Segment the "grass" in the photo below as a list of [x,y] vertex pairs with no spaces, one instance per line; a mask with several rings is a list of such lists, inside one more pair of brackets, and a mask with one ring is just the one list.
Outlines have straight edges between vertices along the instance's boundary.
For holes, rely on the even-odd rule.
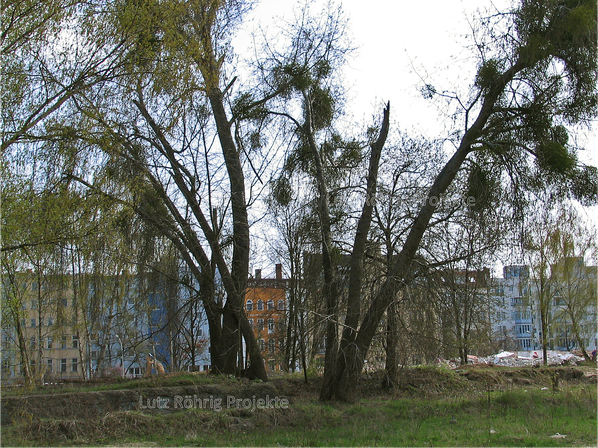
[[[563,446],[596,444],[596,401],[594,392],[586,389],[576,389],[554,395],[550,392],[538,390],[525,392],[517,391],[493,393],[488,406],[488,399],[472,397],[457,399],[428,399],[370,400],[347,406],[329,407],[313,404],[308,406],[302,417],[306,420],[298,427],[274,428],[237,435],[232,441],[215,434],[195,441],[197,445],[273,446],[278,445],[313,446],[361,446],[365,445],[398,446]],[[566,434],[567,439],[556,439],[549,437],[557,433]]]
[[11,396],[47,394],[72,393],[117,390],[142,389],[160,387],[170,387],[190,385],[201,385],[206,384],[215,385],[219,384],[228,385],[233,381],[237,381],[235,377],[215,376],[205,374],[183,373],[172,374],[161,377],[155,376],[146,378],[132,379],[110,378],[92,382],[66,382],[42,387],[38,386],[22,387],[2,387],[2,394],[5,396]]
[[[166,414],[143,414],[139,412],[114,412],[100,419],[75,421],[25,421],[3,429],[2,445],[21,446],[63,445],[68,446],[118,444],[153,446],[451,446],[597,446],[596,383],[576,384],[566,384],[558,391],[542,390],[539,386],[496,391],[472,391],[468,393],[416,396],[393,396],[383,394],[350,404],[320,403],[312,396],[298,396],[287,409],[269,409],[252,411],[231,409],[220,412],[192,410]],[[564,434],[567,438],[552,438],[556,433]]]

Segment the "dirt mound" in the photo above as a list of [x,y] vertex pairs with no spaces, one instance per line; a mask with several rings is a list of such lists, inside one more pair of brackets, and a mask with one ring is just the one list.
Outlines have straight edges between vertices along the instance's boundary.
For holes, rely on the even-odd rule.
[[397,380],[397,390],[403,392],[410,392],[434,394],[444,393],[448,391],[457,392],[464,390],[467,386],[466,382],[455,372],[449,370],[430,367],[422,367],[424,368],[404,369],[400,370]]
[[[468,365],[455,370],[436,367],[414,367],[400,369],[394,387],[391,392],[395,395],[405,394],[452,395],[473,390],[481,391],[510,389],[518,386],[533,387],[556,387],[560,384],[586,382],[596,383],[598,378],[595,368],[585,368],[572,366],[552,367],[500,367],[485,365]],[[360,393],[365,396],[372,396],[390,393],[382,386],[384,378],[383,372],[378,372],[363,379],[360,385]]]
[[318,397],[322,382],[322,377],[309,378],[307,384],[303,378],[298,378],[280,377],[278,378],[274,378],[269,382],[278,390],[279,394],[292,398],[295,397]]

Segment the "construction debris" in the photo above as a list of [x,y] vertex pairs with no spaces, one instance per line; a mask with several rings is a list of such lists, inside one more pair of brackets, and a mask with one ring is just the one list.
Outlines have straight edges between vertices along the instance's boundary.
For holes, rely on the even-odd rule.
[[[541,350],[539,351],[525,351],[513,352],[505,351],[486,357],[480,357],[469,355],[467,357],[468,364],[480,364],[501,366],[514,367],[536,366],[543,365],[543,354]],[[565,352],[549,350],[547,353],[547,365],[564,365],[562,364],[576,365],[585,359],[570,352]],[[436,359],[438,364],[443,364],[452,369],[456,369],[460,366],[461,362],[460,358],[446,360],[440,357]]]
[[[493,365],[515,367],[534,366],[543,364],[543,356],[542,351],[524,352],[511,352],[503,351],[495,355],[485,358],[478,358],[478,362]],[[547,365],[562,365],[566,363],[573,365],[583,361],[584,359],[571,353],[552,351],[547,351]]]

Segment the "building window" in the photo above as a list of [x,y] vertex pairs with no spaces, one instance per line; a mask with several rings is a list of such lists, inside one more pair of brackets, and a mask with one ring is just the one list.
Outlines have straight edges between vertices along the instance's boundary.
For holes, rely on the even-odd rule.
[[51,326],[53,325],[53,317],[49,317],[47,318],[48,320],[48,324],[46,325]]
[[67,335],[62,335],[61,340],[61,347],[62,349],[66,349],[67,347]]
[[72,348],[78,348],[79,346],[79,339],[78,335],[73,335],[72,338]]
[[68,307],[68,300],[66,299],[61,299],[62,306],[67,307]]
[[199,328],[197,333],[198,337],[203,337],[203,328]]
[[521,339],[520,342],[521,348],[524,350],[530,350],[531,348],[531,340],[529,339]]
[[52,349],[53,347],[53,341],[52,337],[48,337],[47,340],[47,349]]
[[265,349],[265,341],[264,339],[260,339],[259,342],[259,348],[262,353]]
[[264,304],[262,300],[258,300],[257,305],[257,310],[259,311],[263,311],[264,309]]
[[285,301],[283,299],[279,299],[281,300],[278,300],[278,310],[282,311],[285,310]]
[[36,301],[35,300],[31,300],[31,309],[36,309],[37,307]]
[[517,328],[517,334],[530,334],[531,332],[531,325],[518,325]]
[[274,310],[274,301],[272,300],[268,300],[267,305],[267,309],[270,310]]
[[274,353],[276,346],[276,341],[274,338],[270,338],[268,341],[268,350],[270,353]]
[[253,301],[251,300],[247,300],[246,303],[246,310],[249,311],[253,311]]
[[64,358],[62,360],[61,358],[60,372],[63,373],[67,372],[67,360],[68,359]]
[[78,372],[78,358],[72,358],[71,367],[71,372]]
[[264,319],[258,319],[257,323],[258,325],[258,331],[262,331],[264,328]]
[[47,371],[48,373],[52,373],[53,371],[53,361],[52,359],[48,359],[47,362]]
[[249,319],[249,323],[251,327],[252,330],[254,330],[254,319]]
[[36,337],[34,336],[30,338],[30,348],[31,350],[35,350],[36,346]]
[[268,320],[268,333],[274,333],[274,319],[270,318]]
[[36,327],[36,320],[37,319],[33,318],[31,320],[31,327]]
[[140,367],[131,367],[130,369],[129,367],[129,372],[134,376],[136,377],[141,375],[141,371]]

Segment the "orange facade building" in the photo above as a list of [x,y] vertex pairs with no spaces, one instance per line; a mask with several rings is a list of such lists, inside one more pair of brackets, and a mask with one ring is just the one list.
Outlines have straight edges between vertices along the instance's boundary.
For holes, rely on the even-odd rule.
[[265,363],[267,372],[283,371],[281,367],[284,348],[286,321],[286,296],[288,280],[282,277],[282,264],[276,264],[276,277],[272,279],[261,279],[261,270],[256,270],[254,279],[249,279],[245,297],[245,307],[246,313],[260,347]]

